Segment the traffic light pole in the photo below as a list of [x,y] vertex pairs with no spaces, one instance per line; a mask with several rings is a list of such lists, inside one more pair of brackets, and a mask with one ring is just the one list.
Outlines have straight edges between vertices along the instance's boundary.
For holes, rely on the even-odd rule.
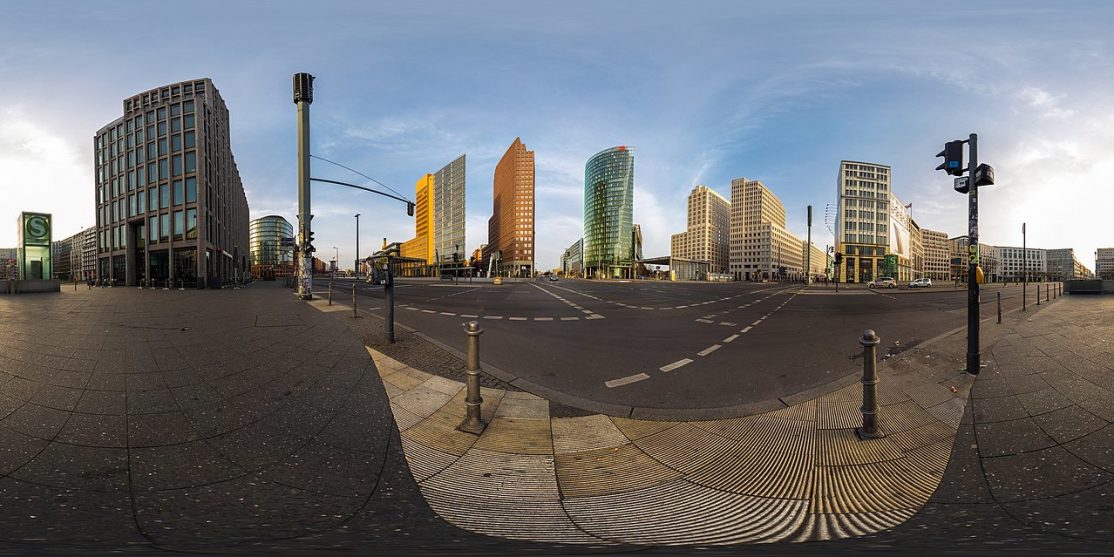
[[293,100],[297,107],[297,116],[298,184],[298,242],[301,247],[301,258],[298,262],[297,271],[297,294],[300,299],[307,300],[312,299],[313,253],[310,242],[312,237],[310,222],[312,218],[310,188],[310,105],[313,99],[312,85],[313,77],[307,73],[298,73],[293,76]]
[[977,134],[971,133],[969,137],[969,153],[970,157],[968,168],[969,192],[968,190],[969,210],[968,256],[968,317],[967,372],[973,375],[977,375],[981,368],[980,337],[979,290],[977,278],[977,271],[980,257],[979,250],[978,221],[978,187],[976,177],[976,170],[978,166],[977,149]]

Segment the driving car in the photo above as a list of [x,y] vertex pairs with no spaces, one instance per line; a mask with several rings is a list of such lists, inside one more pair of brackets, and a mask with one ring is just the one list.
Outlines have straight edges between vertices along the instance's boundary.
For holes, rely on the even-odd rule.
[[875,280],[870,281],[868,285],[869,288],[880,288],[884,287],[889,288],[896,288],[897,284],[895,279],[891,277],[882,277]]
[[932,286],[932,282],[930,278],[924,277],[915,280],[909,283],[908,288],[927,288]]
[[549,281],[557,281],[559,280],[557,275],[551,274],[550,274],[548,278]]

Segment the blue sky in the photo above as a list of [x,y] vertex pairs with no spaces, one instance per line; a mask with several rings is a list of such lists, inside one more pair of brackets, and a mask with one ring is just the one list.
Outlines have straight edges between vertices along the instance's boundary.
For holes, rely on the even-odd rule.
[[[91,135],[121,113],[123,98],[164,83],[211,76],[231,110],[233,149],[254,215],[281,214],[296,223],[295,113],[290,91],[291,74],[304,70],[317,76],[313,118],[313,153],[358,169],[412,198],[415,180],[467,152],[467,242],[470,250],[486,241],[494,165],[516,136],[536,153],[538,267],[554,268],[563,249],[581,236],[584,163],[593,153],[618,144],[635,147],[635,222],[642,224],[646,256],[668,254],[670,235],[685,229],[685,199],[694,184],[706,184],[729,198],[729,181],[740,176],[762,180],[784,201],[791,231],[805,235],[805,205],[815,206],[814,243],[832,242],[821,216],[834,199],[840,159],[885,163],[893,167],[893,188],[921,226],[959,235],[966,232],[966,205],[934,158],[944,141],[980,134],[980,159],[995,166],[999,184],[981,191],[982,241],[999,245],[1020,245],[1020,223],[1027,220],[1030,246],[1071,247],[1089,268],[1096,247],[1113,246],[1114,114],[1114,3],[1100,2],[559,2],[316,3],[205,1],[187,3],[23,2],[6,5],[0,31],[0,246],[15,246],[15,219],[20,210],[52,212],[57,238],[94,224]],[[361,213],[361,249],[413,237],[413,222],[399,203],[353,190],[315,184],[313,198],[318,256],[352,261],[355,238],[353,213]],[[365,182],[345,171],[315,162],[315,177]]]

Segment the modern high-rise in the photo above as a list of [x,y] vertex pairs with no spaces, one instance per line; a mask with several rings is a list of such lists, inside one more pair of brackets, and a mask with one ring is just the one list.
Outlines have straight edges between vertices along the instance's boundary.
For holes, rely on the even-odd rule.
[[284,246],[284,238],[294,238],[294,232],[293,225],[283,217],[278,215],[269,215],[253,220],[249,224],[250,266],[252,277],[281,277],[292,275],[294,271],[293,252],[293,245]]
[[1109,248],[1097,248],[1095,255],[1095,277],[1104,280],[1114,280],[1114,247]]
[[535,197],[535,152],[527,150],[520,138],[516,138],[496,165],[493,183],[493,211],[488,223],[488,242],[484,250],[483,259],[487,264],[494,255],[496,261],[494,267],[498,274],[514,276],[532,276],[535,266]]
[[671,236],[671,257],[710,262],[710,272],[717,273],[727,273],[729,269],[730,243],[731,203],[720,194],[704,185],[698,185],[689,193],[687,207],[687,230]]
[[910,218],[909,225],[911,252],[911,274],[910,279],[915,279],[924,277],[924,260],[925,256],[923,231],[916,221]]
[[88,280],[96,278],[97,245],[97,229],[94,227],[89,227],[82,230],[81,251],[81,267],[82,269],[81,280]]
[[588,160],[585,167],[583,261],[585,274],[588,278],[631,278],[634,255],[633,244],[633,206],[634,160],[632,147],[618,146],[597,153]]
[[434,175],[425,173],[415,184],[415,237],[401,244],[400,257],[419,260],[428,265],[432,265],[434,261],[434,215],[432,202],[434,189]]
[[248,204],[230,145],[229,113],[224,101],[209,78],[173,83],[134,95],[123,100],[123,116],[99,129],[94,138],[94,168],[97,235],[97,277],[128,285],[159,284],[182,281],[187,286],[213,285],[240,277],[248,271]]
[[927,229],[922,229],[921,234],[923,241],[924,260],[923,269],[923,276],[935,281],[946,281],[951,280],[950,263],[950,249],[948,235],[943,232]]
[[435,173],[433,185],[434,257],[440,270],[456,272],[467,266],[465,235],[465,189],[466,179],[465,170],[466,162],[463,154]]
[[1085,279],[1091,275],[1090,270],[1083,265],[1075,255],[1073,248],[1062,248],[1060,249],[1048,249],[1046,253],[1046,262],[1048,275],[1051,280],[1062,280]]
[[578,277],[582,275],[583,269],[583,239],[579,239],[564,251],[561,257],[561,271],[564,276],[569,277]]
[[804,262],[804,267],[808,267],[808,273],[814,279],[825,276],[827,271],[827,255],[824,250],[818,247],[814,244],[810,244],[806,239],[801,239],[802,258]]
[[[843,160],[840,164],[837,186],[838,206],[835,225],[836,252],[843,255],[841,268],[836,270],[837,279],[843,282],[865,283],[887,275],[887,254],[899,255],[891,250],[891,176],[890,167],[873,163]],[[900,237],[893,239],[900,250]]]
[[735,280],[760,280],[798,278],[804,274],[804,262],[802,240],[786,229],[786,213],[783,203],[761,181],[744,178],[731,180],[731,239],[732,243],[730,269]]

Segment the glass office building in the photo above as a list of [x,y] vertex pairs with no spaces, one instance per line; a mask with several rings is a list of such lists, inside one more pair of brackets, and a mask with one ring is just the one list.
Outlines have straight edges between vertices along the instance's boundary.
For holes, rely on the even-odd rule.
[[585,277],[610,278],[630,278],[632,274],[633,246],[633,189],[634,167],[633,151],[630,147],[618,146],[600,152],[589,159],[585,168],[583,260]]
[[208,78],[170,84],[135,95],[123,101],[123,116],[99,129],[94,138],[94,172],[97,231],[97,277],[121,285],[163,285],[171,282],[200,287],[218,285],[242,277],[248,270],[248,203],[230,146],[229,113],[220,94]]
[[251,271],[253,277],[262,278],[281,277],[291,275],[293,270],[293,245],[283,246],[283,238],[293,239],[294,233],[291,223],[281,216],[275,215],[269,215],[251,221],[249,225],[249,232]]

